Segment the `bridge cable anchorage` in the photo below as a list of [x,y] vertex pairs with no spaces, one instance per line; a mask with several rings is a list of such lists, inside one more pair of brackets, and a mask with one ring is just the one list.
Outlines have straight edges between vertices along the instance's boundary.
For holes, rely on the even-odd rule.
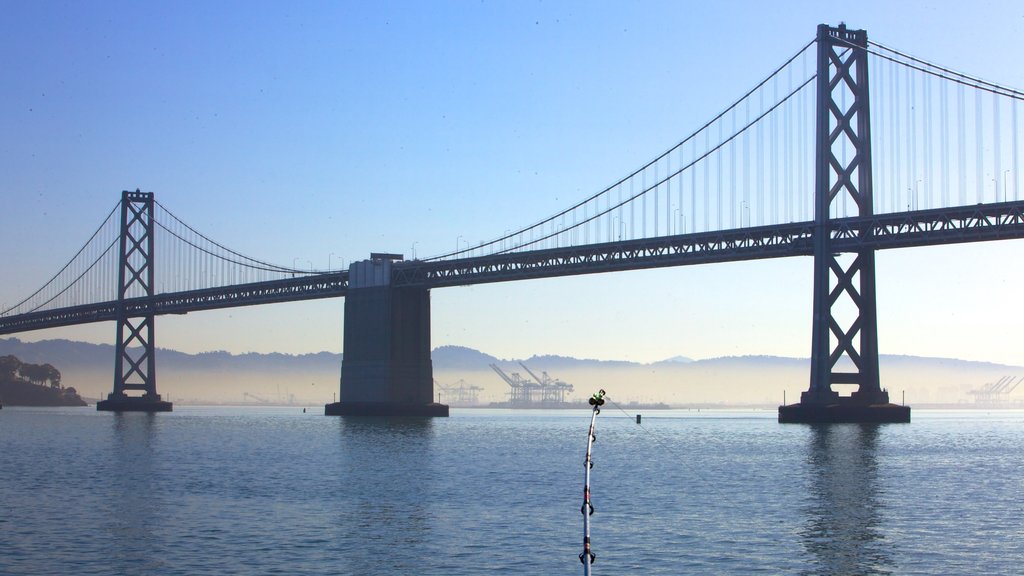
[[[533,224],[474,247],[468,247],[425,259],[431,261],[464,257],[478,251],[482,253],[489,249],[491,253],[508,253],[562,235],[569,234],[596,219],[588,214],[581,221],[575,218],[572,224],[556,230],[559,218],[563,220],[570,214],[585,208],[587,204],[598,201],[603,196],[607,197],[606,205],[611,203],[610,196],[629,180],[631,186],[634,179],[645,176],[648,169],[655,168],[658,163],[671,158],[671,154],[678,151],[681,156],[684,144],[695,142],[700,133],[708,131],[716,122],[721,121],[759,90],[763,88],[798,58],[807,53],[807,49],[816,42],[812,39],[784,63],[736,101],[684,139],[661,154],[611,185],[566,209]],[[656,192],[694,163],[689,166],[669,173],[668,177],[658,178],[652,186],[644,186],[641,193],[632,195],[629,199],[603,211],[595,205],[597,216],[603,216],[615,209],[652,191]],[[655,217],[668,221],[672,218],[671,209]],[[718,147],[703,156],[704,158],[722,147]],[[668,208],[669,204],[657,201],[656,205],[663,204]],[[631,226],[636,224],[630,216]],[[546,227],[552,230],[548,233]],[[524,239],[529,234],[529,240]],[[621,224],[627,223],[622,219]]]
[[591,550],[590,527],[590,517],[594,512],[594,508],[590,500],[590,472],[593,466],[592,453],[592,447],[596,439],[595,429],[596,417],[600,412],[600,408],[605,402],[605,391],[601,389],[589,398],[588,402],[592,407],[592,416],[589,428],[585,461],[584,499],[581,508],[584,520],[583,552],[578,556],[584,567],[584,575],[589,576],[591,564],[595,561],[596,556]]

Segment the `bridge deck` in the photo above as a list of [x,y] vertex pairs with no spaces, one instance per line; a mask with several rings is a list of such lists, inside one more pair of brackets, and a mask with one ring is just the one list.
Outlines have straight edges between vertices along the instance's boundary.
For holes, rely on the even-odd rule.
[[[394,285],[412,285],[432,288],[651,268],[812,255],[816,223],[808,221],[774,226],[753,227],[551,249],[516,252],[454,260],[396,262],[393,269]],[[937,209],[832,220],[829,231],[832,251],[847,252],[1024,238],[1024,200],[964,207]],[[126,300],[124,313],[129,317],[184,313],[205,310],[345,296],[348,288],[348,271],[173,293]],[[117,300],[18,315],[0,318],[0,335],[46,328],[115,320],[119,313]]]

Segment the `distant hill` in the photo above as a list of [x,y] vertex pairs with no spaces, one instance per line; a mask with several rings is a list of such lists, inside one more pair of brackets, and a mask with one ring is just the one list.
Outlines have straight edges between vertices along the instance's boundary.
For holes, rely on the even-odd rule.
[[658,363],[682,363],[682,364],[695,362],[692,358],[681,356],[674,356],[672,357],[661,361]]
[[[808,387],[810,363],[807,358],[748,355],[694,360],[681,356],[649,364],[614,360],[582,359],[553,355],[534,355],[526,359],[502,359],[468,347],[450,345],[437,347],[432,353],[435,380],[446,386],[460,382],[479,387],[480,403],[506,400],[510,387],[488,367],[492,364],[527,377],[520,361],[537,374],[544,372],[575,387],[570,397],[583,399],[601,387],[617,402],[665,402],[677,406],[722,405],[750,405],[768,407],[795,400]],[[323,352],[308,354],[233,354],[222,351],[193,354],[158,348],[157,353],[158,391],[176,402],[252,402],[256,399],[279,403],[292,401],[312,405],[333,401],[338,392],[342,354]],[[886,355],[880,357],[882,385],[889,389],[892,400],[898,402],[905,396],[909,404],[959,404],[969,407],[977,398],[971,391],[1007,375],[1024,376],[1023,367],[952,359]],[[76,387],[83,396],[100,399],[111,391],[114,347],[63,340],[27,343],[14,338],[0,339],[0,356],[12,354],[28,362],[48,362],[60,367],[66,385]],[[1024,396],[1024,385],[1017,391]]]
[[477,369],[482,366],[486,368],[490,364],[500,361],[495,357],[467,347],[447,345],[435,348],[431,355],[433,365],[437,368],[441,367],[452,370],[464,369],[469,370]]

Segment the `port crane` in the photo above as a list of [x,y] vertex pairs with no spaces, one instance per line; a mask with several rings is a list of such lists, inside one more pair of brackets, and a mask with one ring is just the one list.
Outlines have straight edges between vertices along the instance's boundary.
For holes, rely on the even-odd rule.
[[1015,380],[1015,376],[1005,376],[996,381],[988,383],[978,389],[968,392],[975,396],[975,402],[981,404],[997,403],[1005,399],[1024,379],[1024,377]]
[[541,401],[552,403],[564,403],[566,394],[573,391],[573,386],[563,381],[551,378],[545,370],[541,372],[542,376],[538,377],[534,372],[523,363],[519,361],[519,365],[539,384],[541,392]]
[[526,379],[522,378],[519,374],[514,372],[510,375],[494,364],[489,365],[510,387],[509,400],[510,405],[528,405],[534,402],[536,398],[536,391],[540,388],[538,384]]
[[445,398],[449,403],[461,405],[475,405],[479,403],[478,394],[484,388],[474,385],[470,385],[461,379],[453,384],[447,385],[440,384],[435,378],[433,384],[445,394]]

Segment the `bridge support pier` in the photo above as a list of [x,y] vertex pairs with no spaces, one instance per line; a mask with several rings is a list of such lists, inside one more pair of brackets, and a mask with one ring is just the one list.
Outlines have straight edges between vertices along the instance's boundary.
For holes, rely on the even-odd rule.
[[[172,410],[172,402],[165,401],[156,393],[154,319],[153,313],[140,316],[130,314],[125,299],[140,297],[152,297],[154,293],[154,221],[153,216],[154,194],[123,191],[121,205],[121,230],[119,244],[119,265],[117,335],[113,392],[96,406],[98,411],[168,412]],[[141,396],[127,395],[127,391],[142,392]]]
[[430,311],[429,290],[424,287],[395,287],[391,285],[391,259],[374,258],[353,264],[350,268],[349,288],[345,298],[344,345],[339,401],[325,406],[325,415],[398,416],[449,416],[449,406],[434,402],[432,368],[430,353]]
[[[867,33],[863,30],[848,30],[845,25],[833,28],[823,24],[817,28],[817,89],[813,317],[810,388],[802,394],[800,403],[779,407],[778,420],[785,423],[910,422],[910,407],[891,404],[886,391],[880,387],[878,356],[874,250],[868,247],[842,254],[832,247],[832,216],[869,216],[873,214],[873,200],[867,53]],[[842,397],[832,389],[832,384],[855,384],[859,387],[851,396]],[[871,239],[872,229],[849,230],[863,240]],[[839,213],[847,204],[858,213],[852,215]]]

